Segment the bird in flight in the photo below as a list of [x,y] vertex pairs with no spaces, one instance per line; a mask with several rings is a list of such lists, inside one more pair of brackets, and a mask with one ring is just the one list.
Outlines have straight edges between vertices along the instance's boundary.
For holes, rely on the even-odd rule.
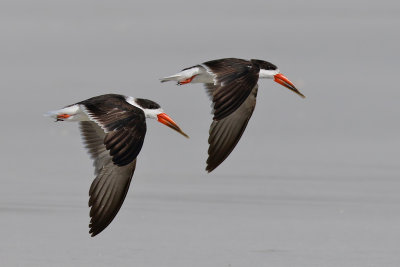
[[204,83],[208,95],[212,102],[213,121],[210,127],[208,143],[209,143],[207,165],[206,169],[209,173],[219,166],[229,155],[233,150],[239,141],[255,108],[258,88],[258,80],[262,78],[271,79],[287,88],[302,97],[305,97],[294,85],[291,81],[282,74],[276,65],[266,61],[254,59],[246,60],[235,58],[225,58],[216,60],[209,61],[184,69],[180,72],[167,77],[161,78],[161,82],[176,81],[178,85],[182,85],[192,83]]
[[104,230],[112,221],[121,207],[127,194],[132,177],[135,170],[137,157],[142,147],[146,133],[146,118],[155,119],[183,135],[188,137],[179,127],[163,110],[160,105],[150,100],[130,97],[116,94],[107,94],[88,99],[55,111],[50,111],[46,115],[52,117],[57,121],[79,121],[83,141],[94,163],[96,177],[92,183],[89,192],[89,203],[91,220],[89,226],[91,236],[95,236]]

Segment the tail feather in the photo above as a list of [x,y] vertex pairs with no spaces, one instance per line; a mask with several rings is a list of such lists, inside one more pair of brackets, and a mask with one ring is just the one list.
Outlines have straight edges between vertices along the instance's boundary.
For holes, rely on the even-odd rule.
[[178,73],[175,74],[170,76],[165,77],[160,79],[161,82],[174,81],[179,81],[177,82],[183,81],[187,79],[189,79],[197,75],[201,74],[202,70],[199,66],[195,66],[193,67],[187,68]]
[[85,120],[87,119],[87,115],[81,112],[79,107],[80,106],[75,104],[75,105],[68,106],[64,108],[58,110],[50,111],[42,115],[46,116],[44,117],[49,117],[53,118],[57,121],[61,120],[76,121]]
[[43,114],[44,117],[50,117],[56,119],[57,119],[57,115],[59,114],[59,110],[54,110],[56,111],[49,111]]
[[174,75],[162,78],[159,80],[163,83],[169,81],[180,81],[178,80],[182,77],[181,76],[176,74]]

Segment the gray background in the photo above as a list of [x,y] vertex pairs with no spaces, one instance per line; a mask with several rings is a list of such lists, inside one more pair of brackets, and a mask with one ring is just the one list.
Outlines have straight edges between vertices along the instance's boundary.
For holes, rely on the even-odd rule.
[[[399,96],[400,5],[398,1],[213,1],[207,0],[192,2],[185,0],[159,1],[27,1],[1,0],[0,5],[1,141],[0,220],[0,266],[11,266],[322,266],[400,266]],[[73,123],[55,123],[41,114],[90,97],[110,92],[152,99],[160,103],[168,114],[192,137],[188,140],[153,120],[148,122],[148,132],[130,191],[121,210],[111,225],[96,238],[88,236],[88,190],[93,177],[91,162],[82,146],[77,125]],[[270,80],[261,80],[257,108],[240,143],[230,157],[210,175],[205,172],[208,130],[211,120],[209,100],[200,84],[176,87],[173,83],[161,84],[157,79],[201,62],[224,57],[257,58],[273,62],[308,97],[304,100]]]

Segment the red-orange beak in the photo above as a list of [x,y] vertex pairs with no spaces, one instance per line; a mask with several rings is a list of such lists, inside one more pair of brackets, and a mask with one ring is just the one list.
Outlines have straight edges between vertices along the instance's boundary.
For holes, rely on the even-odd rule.
[[296,93],[302,97],[305,98],[305,97],[294,85],[291,81],[282,74],[279,73],[279,74],[274,75],[274,81],[280,84]]
[[189,136],[181,130],[179,126],[165,113],[161,113],[157,115],[157,117],[158,121],[178,132],[184,136],[188,138],[189,138]]

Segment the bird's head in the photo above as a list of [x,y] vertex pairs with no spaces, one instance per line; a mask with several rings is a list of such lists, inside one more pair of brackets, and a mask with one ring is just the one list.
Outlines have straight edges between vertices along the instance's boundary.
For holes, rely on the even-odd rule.
[[294,86],[294,85],[289,79],[282,74],[281,75],[280,71],[277,66],[269,62],[261,60],[258,60],[252,59],[251,62],[256,65],[260,68],[259,74],[259,78],[275,79],[274,80],[274,81],[280,84],[304,98],[306,97]]
[[159,104],[153,101],[145,99],[135,98],[134,101],[137,107],[141,108],[145,114],[146,118],[156,119],[161,123],[180,133],[181,134],[186,137],[189,138],[189,136],[181,130],[179,126],[165,113]]

